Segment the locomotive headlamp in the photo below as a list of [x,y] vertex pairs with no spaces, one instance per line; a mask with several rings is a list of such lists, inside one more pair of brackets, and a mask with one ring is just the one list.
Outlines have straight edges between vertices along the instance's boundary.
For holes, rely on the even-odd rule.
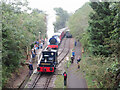
[[47,62],[46,58],[45,60],[45,64]]
[[51,55],[54,55],[54,53],[51,53]]

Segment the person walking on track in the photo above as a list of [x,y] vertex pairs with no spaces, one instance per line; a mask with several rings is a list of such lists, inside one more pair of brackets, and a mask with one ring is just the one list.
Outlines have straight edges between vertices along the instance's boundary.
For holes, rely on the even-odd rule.
[[67,73],[65,72],[63,73],[64,79],[64,86],[68,85],[67,84]]

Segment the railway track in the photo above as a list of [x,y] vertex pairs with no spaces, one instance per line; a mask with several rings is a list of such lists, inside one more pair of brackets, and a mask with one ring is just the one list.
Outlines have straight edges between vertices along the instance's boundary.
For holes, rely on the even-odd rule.
[[34,82],[33,83],[31,88],[35,88],[36,85],[38,81],[42,75],[41,74],[37,74],[37,75]]
[[[18,88],[18,89],[22,89],[26,87],[25,86],[27,83],[30,77],[29,72],[23,81]],[[42,52],[46,47],[47,45],[45,43],[45,47],[44,45]],[[40,52],[39,59],[40,59],[41,54]]]
[[[64,41],[61,42],[64,42],[60,45],[59,50],[60,51],[58,55],[59,57],[61,55],[65,47],[66,41],[66,37]],[[62,50],[61,51],[61,49],[62,49]]]
[[[32,79],[30,84],[29,82],[26,87],[27,88],[33,88],[31,89],[37,88],[41,88],[45,89],[49,88],[49,85],[53,76],[53,74],[47,74],[49,75],[43,74],[38,74],[34,75],[31,79]],[[63,48],[60,52],[58,56],[58,61],[57,68],[59,65],[64,59],[68,54],[70,49],[70,39],[66,39],[65,37],[64,43],[62,45],[63,47],[61,48]]]
[[65,42],[62,52],[58,55],[58,61],[59,61],[57,66],[63,61],[69,52],[70,48],[70,39],[67,39]]

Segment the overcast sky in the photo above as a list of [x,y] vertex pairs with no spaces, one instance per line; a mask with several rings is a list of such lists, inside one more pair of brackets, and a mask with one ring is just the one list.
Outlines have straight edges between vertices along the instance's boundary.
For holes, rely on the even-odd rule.
[[34,8],[38,8],[40,10],[46,11],[46,12],[48,15],[47,19],[48,17],[48,23],[47,28],[48,32],[46,33],[48,33],[48,37],[51,37],[54,32],[54,29],[53,22],[55,22],[55,10],[54,12],[53,8],[58,7],[64,8],[62,9],[68,11],[68,13],[73,13],[83,5],[90,0],[28,0],[29,4],[29,7]]
[[82,6],[84,3],[90,1],[88,0],[28,0],[29,4],[29,6],[33,8],[37,8],[41,10],[47,11],[48,13],[51,12],[50,10],[56,7],[62,7],[63,9],[68,11],[69,12],[73,12]]

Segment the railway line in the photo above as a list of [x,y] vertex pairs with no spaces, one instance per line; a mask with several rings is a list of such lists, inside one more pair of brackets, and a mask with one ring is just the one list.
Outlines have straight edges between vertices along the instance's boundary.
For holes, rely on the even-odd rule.
[[66,37],[62,42],[59,48],[58,52],[58,56],[60,56],[62,53],[65,47],[66,41]]
[[64,46],[62,51],[58,56],[58,61],[59,61],[57,66],[62,62],[69,52],[70,48],[70,39],[66,39],[68,40],[65,40]]
[[[41,88],[45,89],[49,88],[49,83],[50,85],[51,79],[52,79],[54,74],[47,74],[35,73],[37,74],[33,74],[30,78],[30,79],[26,85],[25,88],[33,88],[31,89],[37,88]],[[59,50],[60,50],[58,54],[58,61],[57,68],[61,62],[62,62],[69,52],[70,48],[70,39],[66,39],[66,37],[61,44]]]

